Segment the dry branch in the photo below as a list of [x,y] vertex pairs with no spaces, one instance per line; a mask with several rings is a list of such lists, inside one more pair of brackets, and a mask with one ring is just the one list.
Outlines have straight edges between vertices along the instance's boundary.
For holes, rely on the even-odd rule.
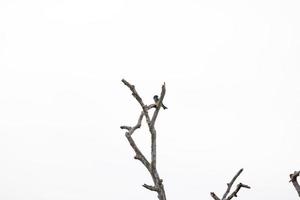
[[242,173],[243,169],[240,169],[237,173],[232,179],[228,184],[227,182],[227,188],[223,196],[222,195],[222,199],[219,198],[215,193],[211,192],[211,195],[214,200],[230,200],[234,197],[237,197],[237,194],[242,187],[249,189],[250,189],[250,186],[246,185],[242,183],[239,183],[234,191],[229,195],[230,192],[233,185],[235,181],[241,173]]
[[300,171],[296,171],[292,174],[290,174],[290,181],[288,182],[292,182],[293,185],[298,194],[299,198],[300,196],[300,186],[297,180],[298,175],[299,177]]
[[[119,128],[127,130],[126,134],[125,134],[128,141],[130,145],[136,154],[134,158],[140,161],[146,168],[150,174],[153,180],[154,186],[151,186],[147,184],[143,185],[146,189],[157,192],[159,200],[166,200],[166,197],[164,189],[163,181],[160,177],[157,171],[156,164],[157,159],[156,158],[156,134],[155,123],[165,95],[166,89],[164,84],[163,84],[159,101],[152,104],[148,106],[145,104],[133,85],[126,81],[127,80],[122,79],[122,82],[131,90],[132,94],[141,106],[142,110],[136,125],[132,127],[128,126],[122,126]],[[151,161],[148,161],[147,159],[140,150],[133,139],[132,135],[137,129],[141,127],[143,118],[145,116],[149,131],[151,134]],[[153,109],[151,108],[155,108],[154,113],[150,119],[148,110]]]

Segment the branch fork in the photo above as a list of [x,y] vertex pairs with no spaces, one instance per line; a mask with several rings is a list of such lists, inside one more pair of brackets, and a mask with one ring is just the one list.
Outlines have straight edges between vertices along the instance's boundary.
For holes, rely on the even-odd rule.
[[[154,104],[146,105],[136,90],[134,85],[130,84],[129,82],[122,78],[122,82],[131,90],[133,96],[137,101],[140,105],[142,110],[139,117],[136,125],[132,127],[130,126],[122,126],[119,128],[127,130],[125,135],[130,145],[136,154],[134,158],[140,161],[146,168],[150,174],[153,180],[154,186],[149,185],[144,183],[143,187],[151,191],[157,192],[159,200],[166,200],[166,194],[165,196],[164,186],[160,177],[157,170],[156,165],[156,135],[155,123],[165,95],[166,90],[165,83],[162,86],[160,97],[158,102]],[[142,121],[144,117],[145,117],[148,128],[151,135],[151,160],[148,160],[140,150],[133,139],[132,136],[135,131],[141,127]],[[155,108],[153,115],[150,117],[148,110]]]
[[237,195],[241,188],[245,188],[250,189],[250,186],[246,185],[242,183],[240,183],[237,185],[235,190],[230,194],[229,194],[233,185],[235,181],[242,172],[244,170],[242,169],[241,168],[229,183],[227,183],[227,188],[223,196],[221,197],[223,198],[220,198],[213,192],[210,193],[213,199],[216,200],[230,200],[234,197],[237,197]]

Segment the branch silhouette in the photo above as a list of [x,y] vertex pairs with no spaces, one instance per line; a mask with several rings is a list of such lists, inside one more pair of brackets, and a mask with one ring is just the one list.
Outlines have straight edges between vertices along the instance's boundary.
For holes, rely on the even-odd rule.
[[233,185],[235,181],[241,173],[242,173],[243,169],[240,169],[237,173],[232,179],[228,184],[227,182],[227,188],[223,196],[221,197],[223,198],[220,198],[213,192],[210,193],[213,199],[216,200],[231,200],[233,197],[237,197],[237,195],[241,188],[245,188],[250,189],[250,186],[246,185],[242,183],[240,183],[237,185],[235,190],[229,195],[230,192]]
[[[166,92],[166,88],[164,83],[162,86],[160,97],[158,101],[148,106],[144,103],[142,99],[136,90],[134,85],[130,84],[129,82],[122,78],[122,82],[131,90],[133,96],[141,106],[142,110],[140,114],[136,125],[131,127],[132,126],[122,126],[119,128],[127,130],[125,135],[130,145],[136,154],[134,158],[140,161],[144,165],[151,176],[153,181],[153,185],[143,184],[143,187],[151,191],[157,192],[159,200],[166,200],[166,196],[164,188],[163,181],[160,177],[157,170],[156,165],[157,160],[156,145],[156,134],[155,123],[161,107]],[[142,126],[142,121],[144,117],[145,117],[148,128],[151,135],[151,160],[149,161],[140,150],[132,137],[133,133]],[[150,117],[148,110],[155,108],[153,115]]]

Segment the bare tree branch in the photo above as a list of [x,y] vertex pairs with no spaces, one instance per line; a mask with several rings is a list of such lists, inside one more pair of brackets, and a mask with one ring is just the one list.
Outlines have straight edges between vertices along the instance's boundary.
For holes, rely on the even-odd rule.
[[155,126],[154,126],[160,109],[162,105],[162,101],[164,98],[166,90],[165,87],[165,82],[162,87],[161,94],[155,110],[153,115],[151,121],[149,128],[149,129],[151,133],[151,161],[152,169],[156,170],[156,133]]
[[222,199],[226,199],[226,198],[230,191],[233,184],[239,175],[242,173],[243,169],[244,168],[240,169],[230,182],[231,183],[227,183],[227,189],[222,198]]
[[297,180],[297,178],[300,174],[300,171],[296,171],[292,174],[290,174],[290,181],[288,182],[292,182],[293,185],[298,194],[299,198],[300,196],[300,186]]
[[151,171],[151,166],[149,162],[139,149],[132,138],[129,132],[127,132],[126,135],[126,137],[134,151],[135,151],[136,154],[134,158],[141,161],[148,170],[149,171]]
[[147,107],[143,102],[142,98],[139,95],[135,89],[135,87],[136,86],[132,85],[124,79],[122,79],[122,82],[131,90],[132,94],[136,99],[141,106],[143,110],[144,114],[146,118],[147,124],[150,126],[151,121],[149,116]]
[[237,185],[237,186],[235,191],[233,192],[232,193],[227,199],[228,200],[232,199],[233,197],[237,197],[237,194],[242,187],[249,189],[250,189],[250,186],[240,183]]
[[212,197],[216,200],[220,200],[220,198],[213,192],[210,193]]
[[[158,193],[158,200],[166,200],[166,197],[164,189],[163,180],[160,178],[156,168],[156,135],[155,122],[157,118],[160,108],[162,105],[162,101],[165,95],[166,90],[165,88],[165,84],[163,84],[160,98],[158,102],[159,103],[151,104],[148,106],[144,103],[142,99],[137,92],[134,85],[132,85],[124,79],[121,80],[131,91],[134,97],[138,102],[142,108],[142,111],[139,117],[138,121],[136,125],[132,127],[128,126],[121,126],[120,128],[128,131],[125,135],[131,146],[136,154],[135,159],[140,160],[142,164],[146,167],[150,174],[153,180],[154,186],[152,186],[145,184],[142,186],[149,190],[154,191]],[[133,139],[132,136],[135,130],[141,127],[143,116],[145,116],[148,127],[151,134],[151,162],[147,160],[143,153],[139,149]],[[150,119],[148,110],[153,109],[151,108],[156,108],[153,115],[151,119]]]
[[[234,191],[228,196],[235,181],[241,173],[242,173],[243,169],[240,169],[237,173],[232,179],[228,184],[227,182],[227,188],[221,200],[230,200],[234,197],[237,197],[237,194],[242,187],[249,189],[250,189],[250,186],[240,183],[239,183]],[[220,200],[220,198],[216,195],[214,194],[216,193],[211,192],[211,196],[216,200]]]
[[158,189],[157,187],[156,189],[156,187],[145,184],[143,184],[143,188],[144,186],[147,190],[148,189],[152,191],[156,191],[157,193]]
[[141,127],[142,120],[144,115],[143,112],[144,111],[142,111],[139,118],[137,123],[134,127],[126,126],[122,126],[119,128],[128,130],[130,135],[132,135],[135,130]]

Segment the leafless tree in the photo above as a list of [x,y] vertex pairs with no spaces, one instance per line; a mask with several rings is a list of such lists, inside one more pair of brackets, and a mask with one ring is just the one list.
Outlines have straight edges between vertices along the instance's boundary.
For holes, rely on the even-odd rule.
[[223,198],[219,198],[214,192],[211,192],[211,196],[215,199],[213,200],[230,200],[234,197],[237,197],[237,194],[242,187],[250,189],[250,186],[246,185],[242,183],[239,183],[234,191],[230,194],[229,194],[233,184],[234,184],[235,181],[241,173],[242,173],[243,169],[240,169],[230,182],[231,183],[227,183],[227,189],[222,197]]
[[[153,185],[144,184],[143,187],[151,191],[157,192],[159,200],[166,200],[166,196],[164,188],[163,181],[160,177],[158,173],[156,164],[157,158],[156,160],[157,155],[156,150],[156,139],[157,133],[155,127],[155,123],[165,95],[166,91],[165,83],[162,86],[161,93],[158,101],[154,102],[154,104],[146,105],[136,90],[135,86],[126,81],[127,80],[122,79],[122,81],[131,91],[133,96],[137,101],[140,105],[142,110],[140,114],[136,126],[122,126],[119,128],[127,130],[126,134],[125,134],[128,141],[135,153],[135,157],[134,158],[138,160],[144,165],[151,176],[153,181]],[[151,158],[149,161],[140,150],[132,137],[134,132],[141,127],[142,121],[144,117],[145,117],[148,128],[151,136]],[[153,114],[151,117],[148,111],[153,108],[155,109]]]
[[[122,79],[122,81],[131,91],[133,96],[137,101],[140,105],[142,110],[138,118],[136,125],[132,126],[122,126],[119,128],[127,130],[125,135],[130,145],[135,153],[135,159],[139,160],[145,167],[150,174],[153,181],[153,185],[143,184],[143,187],[151,191],[157,192],[159,200],[166,200],[166,196],[164,188],[163,181],[158,174],[156,162],[157,160],[156,143],[156,139],[157,133],[155,127],[155,123],[159,112],[162,105],[166,110],[166,107],[162,104],[166,91],[165,83],[162,85],[161,92],[159,99],[157,101],[157,95],[153,103],[148,105],[145,104],[133,85],[126,81],[127,80]],[[147,126],[151,136],[151,158],[152,159],[148,160],[139,148],[132,137],[133,133],[142,126],[142,121],[145,116]],[[227,188],[221,199],[213,192],[211,192],[211,195],[214,200],[230,200],[234,197],[236,197],[241,188],[245,188],[250,189],[250,186],[240,183],[239,183],[234,191],[230,193],[232,187],[238,176],[242,173],[243,169],[240,169],[237,173],[227,185]],[[300,186],[296,178],[300,175],[300,171],[296,171],[292,174],[290,174],[290,180],[295,188],[300,198]],[[151,116],[148,111],[154,108],[154,112]]]
[[297,192],[299,197],[300,197],[300,186],[297,180],[298,175],[299,177],[300,171],[296,171],[292,174],[290,174],[290,183],[291,181],[293,185]]

